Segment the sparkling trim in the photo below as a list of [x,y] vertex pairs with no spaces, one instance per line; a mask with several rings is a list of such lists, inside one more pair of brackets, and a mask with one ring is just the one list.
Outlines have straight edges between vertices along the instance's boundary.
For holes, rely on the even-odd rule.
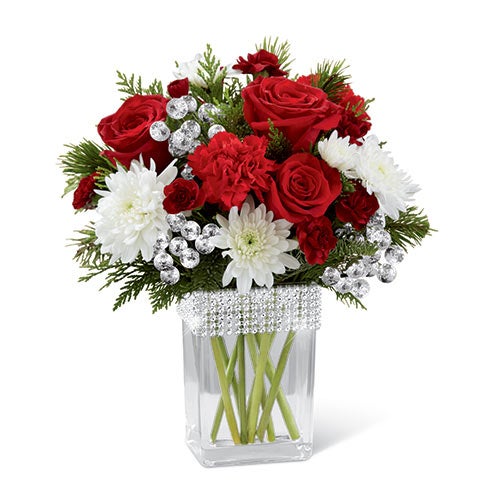
[[197,291],[189,295],[178,303],[177,309],[180,316],[194,334],[200,336],[220,336],[225,334],[254,333],[261,332],[300,330],[315,330],[320,328],[321,322],[321,288],[315,284],[310,285],[290,285],[276,286],[270,289],[262,288],[253,288],[248,294],[242,295],[238,294],[236,290],[230,289],[209,292]]

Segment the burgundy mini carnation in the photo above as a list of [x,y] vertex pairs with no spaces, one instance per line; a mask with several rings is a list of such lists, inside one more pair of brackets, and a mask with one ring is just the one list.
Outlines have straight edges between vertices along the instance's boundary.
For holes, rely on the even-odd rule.
[[178,98],[182,96],[188,95],[189,89],[189,81],[187,77],[182,79],[178,79],[168,84],[167,89],[169,95],[173,98]]
[[324,264],[328,258],[329,254],[335,247],[337,243],[337,238],[333,235],[332,225],[329,219],[325,216],[321,216],[313,219],[309,219],[302,222],[297,225],[297,237],[300,249],[304,254],[308,263],[312,265],[317,264]]
[[263,49],[254,54],[248,54],[246,59],[239,57],[236,64],[232,68],[240,71],[244,74],[251,74],[253,75],[265,72],[270,76],[284,76],[288,74],[288,72],[281,70],[278,58],[276,55]]
[[340,95],[338,103],[343,109],[342,115],[337,127],[338,134],[341,138],[349,136],[351,144],[362,145],[360,139],[366,135],[372,126],[369,115],[364,111],[365,101],[361,96],[356,95],[347,83],[344,90]]
[[164,209],[169,213],[176,214],[185,211],[190,211],[194,209],[199,208],[204,205],[204,195],[198,184],[193,180],[187,180],[182,178],[178,178],[169,185],[164,188],[164,192],[165,198],[163,202]]
[[269,173],[276,169],[275,162],[266,158],[265,154],[268,143],[266,139],[255,136],[246,136],[242,142],[236,135],[226,132],[220,132],[211,139],[208,145],[201,145],[188,158],[188,162],[193,170],[193,174],[202,181],[202,188],[207,202],[218,204],[225,212],[234,206],[241,206],[250,192],[254,192],[258,196],[270,189],[272,178]]
[[369,194],[363,186],[358,181],[355,186],[355,191],[345,196],[336,204],[335,209],[336,215],[339,220],[343,222],[348,222],[352,224],[355,229],[359,230],[367,224],[370,218],[379,208],[379,204],[377,199],[374,194]]
[[81,179],[77,188],[74,193],[73,200],[72,204],[74,209],[92,208],[92,200],[95,194],[95,178],[97,175],[96,171],[90,175],[85,177]]

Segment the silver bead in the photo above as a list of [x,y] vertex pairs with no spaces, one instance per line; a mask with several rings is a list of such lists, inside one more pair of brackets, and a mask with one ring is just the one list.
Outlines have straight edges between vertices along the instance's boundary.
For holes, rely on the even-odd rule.
[[322,282],[326,285],[329,286],[333,286],[339,282],[341,276],[340,271],[336,269],[331,267],[327,267],[324,271],[323,275],[321,277]]
[[215,236],[219,233],[220,229],[216,224],[210,223],[211,224],[206,224],[203,228],[202,232],[202,236],[205,238],[209,238]]
[[217,115],[219,111],[217,107],[212,104],[208,103],[203,103],[198,110],[198,115],[201,121],[208,123],[211,123],[213,120],[213,116]]
[[163,283],[167,285],[173,285],[177,283],[179,281],[180,277],[180,273],[178,269],[176,267],[172,266],[161,271],[160,274],[160,278]]
[[380,249],[386,249],[391,243],[391,235],[386,231],[382,229],[368,228],[366,231],[366,236],[369,242],[376,243]]
[[167,114],[170,118],[177,119],[182,119],[187,115],[188,111],[188,105],[186,101],[181,98],[172,98],[167,102],[166,109]]
[[198,223],[194,221],[187,221],[182,227],[180,232],[183,237],[184,238],[189,241],[193,241],[197,239],[200,234],[201,229]]
[[218,124],[213,124],[208,130],[208,138],[211,139],[218,133],[226,131],[225,130],[225,129],[222,125]]
[[368,294],[370,290],[370,286],[368,281],[360,278],[355,280],[352,286],[351,292],[355,297],[360,298],[364,297]]
[[173,266],[173,260],[172,258],[169,254],[165,252],[161,252],[154,257],[154,262],[153,260],[154,265],[157,270],[161,271],[172,266]]
[[192,169],[187,163],[183,168],[181,172],[181,175],[183,179],[190,180],[194,178],[193,171],[192,173]]
[[193,142],[193,138],[183,130],[179,129],[171,134],[170,139],[170,145],[181,151],[186,152],[189,150]]
[[353,278],[360,278],[364,276],[365,276],[366,271],[366,267],[362,260],[358,260],[349,266],[345,271],[348,277]]
[[405,256],[405,252],[403,248],[397,245],[390,245],[386,250],[385,254],[385,258],[388,263],[392,264],[396,264],[402,262]]
[[150,127],[149,132],[152,139],[158,142],[162,142],[167,140],[171,134],[170,130],[164,121],[155,121]]
[[171,240],[171,241],[169,245],[169,252],[175,256],[179,256],[184,250],[188,248],[188,244],[186,240],[182,237],[176,237]]
[[342,278],[341,278],[337,284],[335,284],[334,288],[340,293],[345,294],[351,292],[354,282],[354,280],[350,278],[346,277]]
[[183,213],[180,213],[176,214],[168,214],[166,217],[167,223],[169,224],[171,231],[176,233],[181,231],[181,229],[186,222],[186,218]]
[[375,264],[376,263],[381,259],[382,253],[379,249],[374,255],[366,256],[368,255],[363,256],[362,259],[362,260],[366,266]]
[[181,125],[180,130],[183,132],[192,139],[195,139],[199,137],[201,133],[201,128],[199,124],[195,121],[191,120],[187,120],[189,121],[186,121]]
[[181,99],[186,102],[186,103],[188,107],[188,112],[190,112],[191,113],[196,111],[197,109],[197,102],[195,98],[193,96],[189,95],[185,95],[180,98]]
[[186,268],[192,268],[196,267],[199,263],[200,261],[200,257],[198,252],[192,248],[187,248],[181,252],[180,257],[181,264]]
[[195,247],[197,251],[201,254],[208,254],[212,252],[215,248],[215,247],[210,238],[207,238],[202,235],[198,236],[198,237],[195,242]]
[[165,251],[169,244],[170,240],[172,237],[171,231],[167,230],[166,232],[160,232],[157,237],[156,241],[154,245],[154,255],[156,255],[161,252]]
[[369,220],[367,224],[367,227],[372,228],[384,229],[386,222],[384,213],[379,210],[375,212],[375,213]]
[[378,270],[377,277],[380,281],[384,283],[388,283],[392,282],[395,278],[397,273],[395,268],[390,264],[384,264],[380,266]]

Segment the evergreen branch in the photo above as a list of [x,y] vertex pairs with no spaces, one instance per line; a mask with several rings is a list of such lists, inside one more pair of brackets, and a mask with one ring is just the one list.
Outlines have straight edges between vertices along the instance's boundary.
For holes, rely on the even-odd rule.
[[127,75],[117,70],[118,81],[115,83],[119,86],[118,91],[127,95],[121,98],[123,100],[138,94],[138,95],[163,94],[163,86],[161,81],[155,79],[146,87],[142,87],[142,80],[141,76],[136,77],[133,73],[128,77]]
[[[63,172],[66,176],[66,185],[63,196],[75,189],[82,178],[90,175],[96,172],[104,177],[110,173],[116,171],[114,165],[105,157],[100,154],[105,149],[94,142],[84,139],[80,144],[70,144],[65,146],[70,150],[59,158],[59,164]],[[104,188],[104,178],[97,181],[101,188]]]
[[221,62],[214,54],[211,47],[208,43],[203,54],[203,59],[198,62],[199,66],[197,73],[204,81],[208,89],[205,93],[203,99],[208,102],[215,102],[222,101],[223,93],[223,85],[227,72],[226,68],[221,68]]
[[280,42],[279,38],[272,39],[272,37],[265,37],[261,44],[257,44],[255,47],[256,51],[263,49],[267,51],[276,55],[278,59],[280,68],[286,72],[290,72],[290,68],[294,60],[291,58],[290,49],[291,47],[289,41]]
[[279,163],[285,161],[292,153],[292,145],[283,132],[276,128],[271,120],[269,120],[269,142],[265,156],[266,158],[274,160]]
[[413,206],[408,208],[405,212],[401,212],[397,220],[387,218],[386,225],[386,230],[390,233],[393,243],[400,246],[407,252],[409,247],[414,247],[421,244],[422,240],[436,230],[431,228],[427,216],[423,214],[423,210],[417,211],[417,207]]
[[328,95],[328,99],[332,100],[336,102],[341,91],[343,91],[350,78],[349,74],[343,73],[349,68],[345,64],[345,60],[337,61],[330,61],[326,60],[317,65],[315,72],[319,79],[316,81],[316,86],[320,88]]

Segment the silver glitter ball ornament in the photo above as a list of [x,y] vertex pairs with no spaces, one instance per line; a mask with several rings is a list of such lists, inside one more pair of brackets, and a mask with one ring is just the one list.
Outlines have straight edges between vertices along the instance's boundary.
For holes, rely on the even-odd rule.
[[186,152],[190,149],[194,138],[183,130],[179,129],[171,134],[170,139],[170,146],[174,147],[179,150]]
[[395,267],[390,264],[384,264],[379,267],[377,274],[377,278],[382,282],[385,283],[389,283],[393,281],[396,277],[397,273]]
[[188,107],[188,112],[191,113],[196,111],[197,109],[197,102],[195,98],[193,96],[189,95],[185,95],[180,98],[181,100],[185,101]]
[[173,260],[171,256],[167,253],[165,252],[161,252],[155,256],[153,261],[154,265],[157,270],[161,271],[172,266],[173,266]]
[[186,222],[186,218],[183,213],[180,213],[176,214],[168,214],[166,217],[167,223],[169,224],[171,231],[176,233],[181,231],[181,229]]
[[367,224],[367,227],[371,228],[375,228],[384,229],[386,222],[384,213],[382,211],[378,210],[369,220]]
[[164,121],[155,121],[150,127],[149,132],[152,139],[158,142],[162,142],[167,140],[171,134],[170,130]]
[[354,282],[354,280],[350,278],[346,277],[342,278],[341,278],[339,282],[334,286],[335,290],[339,292],[340,293],[345,294],[351,292]]
[[191,120],[187,120],[189,121],[186,121],[181,125],[180,130],[183,132],[192,139],[195,139],[199,137],[201,133],[201,128],[199,124],[195,121]]
[[339,282],[341,276],[340,271],[336,269],[331,267],[327,267],[324,271],[322,276],[321,277],[322,282],[326,285],[329,286],[333,286]]
[[166,247],[167,248],[172,237],[172,234],[170,230],[165,231],[167,232],[160,232],[157,237],[156,241],[153,248],[154,250],[154,255],[156,255],[161,252],[165,251]]
[[187,248],[181,252],[180,257],[181,264],[186,268],[192,268],[196,267],[199,263],[200,262],[200,258],[199,254],[195,249],[191,248]]
[[211,224],[206,224],[203,228],[202,232],[202,236],[205,238],[209,238],[215,236],[219,233],[220,229],[216,224],[210,223]]
[[391,245],[386,249],[385,254],[385,258],[388,263],[392,264],[396,264],[402,262],[405,256],[405,252],[403,248],[397,245]]
[[180,232],[181,232],[182,237],[189,241],[193,241],[197,239],[200,234],[201,230],[201,229],[198,223],[194,221],[187,221],[182,227]]
[[366,271],[366,267],[362,260],[358,260],[349,266],[345,271],[348,277],[353,278],[360,278],[364,276],[365,276]]
[[199,235],[195,242],[195,247],[197,251],[201,254],[208,254],[212,252],[215,248],[214,244],[212,242],[211,237],[207,238],[202,235]]
[[366,266],[375,264],[376,263],[381,259],[382,253],[379,249],[374,255],[369,255],[371,256],[366,255],[362,257],[362,260]]
[[360,278],[355,280],[352,286],[351,292],[355,297],[360,298],[364,297],[368,294],[370,290],[370,286],[368,281],[364,279]]
[[188,105],[186,101],[181,98],[172,98],[167,102],[166,109],[167,114],[170,118],[177,119],[181,119],[185,117],[188,113]]
[[373,243],[376,243],[379,248],[385,250],[391,243],[391,236],[386,230],[381,229],[370,228],[366,230],[366,236],[368,240]]
[[169,252],[174,255],[176,256],[180,256],[180,255],[184,250],[188,248],[188,244],[186,240],[182,237],[176,237],[171,240],[171,241],[169,245]]
[[366,265],[366,277],[373,277],[377,274],[379,270],[380,264],[376,263],[368,265]]
[[161,271],[160,274],[160,278],[163,283],[167,285],[173,285],[177,283],[179,281],[180,277],[180,273],[178,269],[176,267],[172,266]]
[[209,139],[211,139],[217,134],[225,131],[225,129],[222,125],[218,124],[215,124],[209,127],[207,134]]
[[190,180],[194,178],[193,171],[192,173],[192,169],[187,163],[183,168],[181,172],[181,175],[183,179]]
[[211,123],[213,120],[213,116],[217,115],[219,111],[217,107],[212,104],[208,103],[204,103],[199,107],[198,111],[198,115],[201,121],[205,122],[206,123]]

